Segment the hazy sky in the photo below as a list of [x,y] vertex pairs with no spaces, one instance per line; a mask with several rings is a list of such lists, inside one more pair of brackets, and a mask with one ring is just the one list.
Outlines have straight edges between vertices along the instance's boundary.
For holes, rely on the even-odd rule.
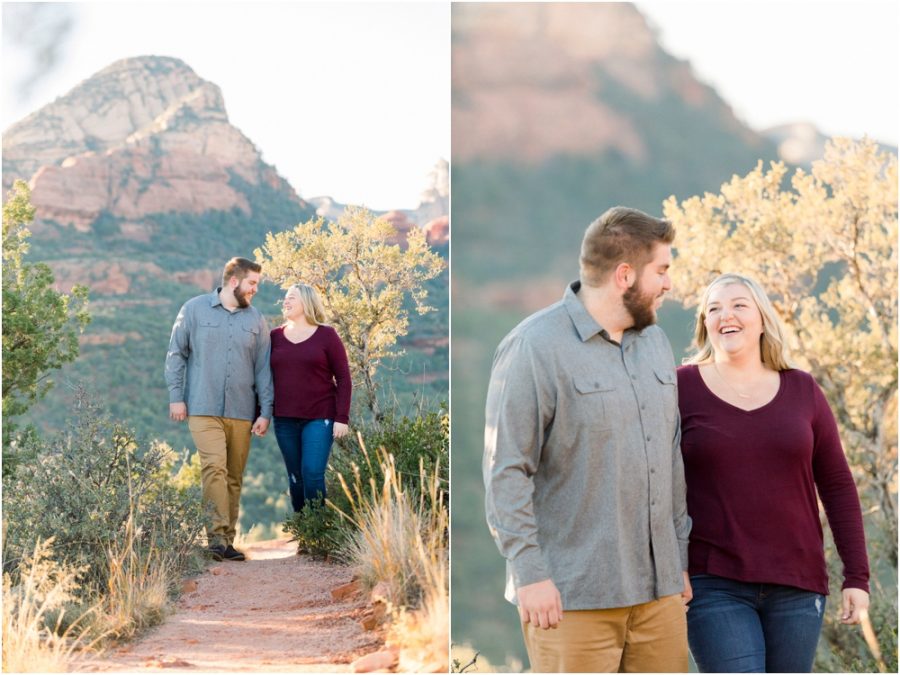
[[[32,95],[25,100],[17,83],[32,56],[15,43],[22,30],[4,2],[2,125],[4,129],[118,59],[147,54],[172,56],[184,60],[199,76],[221,86],[230,121],[248,137],[304,197],[329,195],[341,202],[362,203],[374,209],[416,208],[432,167],[441,158],[450,159],[450,3],[351,3],[213,2],[70,3],[63,9],[72,13],[72,27],[67,38],[57,42],[59,63],[34,85]],[[31,45],[52,30],[35,30]]]
[[[241,129],[305,198],[327,194],[342,202],[363,203],[374,209],[415,207],[433,164],[450,153],[450,4],[440,3],[126,2],[64,4],[72,25],[65,38],[49,40],[61,21],[33,27],[27,34],[16,21],[15,4],[3,3],[2,125],[3,129],[119,58],[146,54],[168,55],[184,59],[200,76],[221,86],[231,122]],[[826,134],[869,135],[877,140],[898,143],[898,62],[898,2],[797,0],[716,0],[712,1],[650,0],[636,3],[657,28],[663,44],[673,55],[690,60],[697,75],[718,90],[741,119],[756,129],[791,121],[811,121]],[[44,39],[56,49],[56,64],[39,79],[28,70],[36,50],[23,51],[21,43],[36,46]],[[21,77],[34,84],[24,96]]]
[[868,136],[897,145],[900,122],[900,45],[900,4],[896,0],[877,2],[861,0],[830,2],[819,0],[724,0],[708,1],[650,0],[635,3],[657,28],[662,44],[672,55],[690,60],[699,79],[714,86],[741,119],[757,130],[787,122],[811,121],[826,135]]

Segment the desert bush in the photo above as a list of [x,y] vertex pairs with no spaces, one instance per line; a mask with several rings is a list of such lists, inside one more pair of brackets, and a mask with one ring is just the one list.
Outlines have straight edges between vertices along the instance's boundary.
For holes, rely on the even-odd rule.
[[74,418],[65,430],[47,439],[31,437],[33,461],[20,465],[14,477],[4,477],[3,502],[6,533],[3,548],[5,569],[9,571],[14,584],[21,575],[20,564],[38,540],[54,539],[48,554],[55,562],[81,568],[77,586],[71,591],[75,600],[85,603],[101,602],[104,619],[96,630],[122,637],[160,620],[168,593],[174,589],[183,572],[195,564],[196,545],[204,521],[198,486],[177,486],[172,478],[177,457],[165,444],[141,444],[127,427],[109,419],[100,406],[79,391],[74,407]]
[[[446,407],[442,404],[437,411],[418,410],[415,415],[408,417],[389,412],[378,422],[371,422],[357,430],[355,434],[335,443],[326,477],[328,499],[335,508],[305,507],[302,512],[293,514],[285,520],[283,528],[297,540],[300,548],[316,554],[338,554],[345,539],[355,531],[356,526],[350,519],[340,517],[340,513],[350,513],[352,509],[351,501],[341,486],[341,478],[352,483],[356,475],[363,486],[369,484],[370,479],[383,479],[380,466],[370,460],[365,448],[384,448],[393,456],[394,470],[400,485],[414,495],[423,497],[431,508],[435,499],[448,508],[449,489],[449,418]],[[421,491],[420,466],[428,476],[436,476],[437,486],[433,494],[431,490]]]

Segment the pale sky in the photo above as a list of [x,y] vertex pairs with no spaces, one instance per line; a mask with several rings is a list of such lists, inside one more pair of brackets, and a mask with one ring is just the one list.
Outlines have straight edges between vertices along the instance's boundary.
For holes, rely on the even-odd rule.
[[718,0],[710,1],[648,0],[635,3],[657,28],[664,48],[675,56],[689,60],[700,79],[714,87],[745,123],[757,130],[787,122],[810,121],[827,135],[867,136],[896,146],[900,121],[900,4],[896,0],[876,2],[861,0],[830,2],[819,0]]
[[450,154],[450,5],[443,3],[125,2],[117,3],[71,3],[73,26],[68,38],[59,42],[59,64],[35,85],[33,94],[25,101],[15,87],[17,74],[23,72],[25,54],[10,37],[16,28],[4,6],[2,129],[63,94],[80,82],[120,58],[152,54],[181,58],[201,77],[221,86],[230,122],[240,129],[304,198],[328,195],[343,203],[364,204],[372,209],[415,208],[433,165]]

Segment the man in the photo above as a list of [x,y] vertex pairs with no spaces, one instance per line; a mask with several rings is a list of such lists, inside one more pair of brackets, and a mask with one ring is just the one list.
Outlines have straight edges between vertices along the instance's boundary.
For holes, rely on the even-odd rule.
[[675,372],[671,348],[662,330],[653,324],[664,294],[671,288],[668,274],[674,230],[670,223],[629,208],[614,207],[588,226],[581,248],[580,280],[571,284],[561,301],[525,319],[502,341],[495,355],[487,401],[484,468],[487,521],[500,550],[507,560],[507,599],[517,604],[533,672],[686,672],[688,668],[685,610],[691,591],[686,571],[690,520],[686,512]]
[[165,371],[169,392],[169,415],[174,422],[186,419],[201,460],[202,499],[215,507],[211,527],[208,531],[209,554],[216,560],[242,561],[246,556],[233,547],[243,475],[252,434],[266,435],[273,408],[273,383],[269,364],[270,337],[266,319],[250,304],[259,286],[261,265],[247,259],[234,257],[224,267],[222,286],[211,293],[195,297],[183,305],[175,321],[167,354]]

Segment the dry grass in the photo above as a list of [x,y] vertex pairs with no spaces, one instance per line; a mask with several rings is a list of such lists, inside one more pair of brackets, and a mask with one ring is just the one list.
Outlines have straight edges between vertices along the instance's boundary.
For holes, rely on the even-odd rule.
[[107,588],[102,600],[103,612],[100,618],[102,632],[117,639],[128,639],[143,629],[156,624],[164,618],[168,605],[168,591],[171,580],[177,575],[172,571],[169,559],[156,549],[141,547],[132,519],[128,519],[123,540],[114,542],[106,552],[109,568]]
[[[363,486],[358,468],[354,466],[354,479],[352,490],[341,476],[341,484],[351,503],[352,514],[346,514],[358,528],[344,550],[365,585],[371,588],[382,581],[388,586],[391,623],[387,641],[401,648],[401,669],[405,671],[430,670],[435,664],[446,670],[449,660],[449,614],[447,537],[449,512],[443,502],[440,486],[440,466],[427,476],[420,463],[419,490],[414,494],[404,489],[392,455],[380,448],[377,458],[382,479],[379,487],[373,477]],[[361,442],[366,461],[372,464],[368,453]]]
[[82,570],[60,565],[51,558],[52,540],[37,541],[33,553],[23,560],[19,568],[19,581],[15,586],[9,573],[3,575],[3,619],[2,664],[4,672],[63,672],[67,670],[73,654],[79,648],[92,646],[87,637],[95,611],[91,608],[78,616],[63,630],[64,621],[68,621],[67,606],[74,598],[74,592],[78,587],[78,576]]
[[[352,520],[358,529],[346,545],[344,553],[356,568],[363,583],[370,588],[379,582],[385,582],[389,585],[391,605],[396,608],[417,608],[425,602],[435,585],[441,585],[446,593],[447,571],[447,552],[446,539],[448,516],[441,497],[439,471],[427,477],[420,464],[420,489],[417,497],[404,490],[392,456],[381,448],[377,457],[383,479],[380,488],[373,477],[363,486],[358,469],[354,465],[354,483],[352,489],[341,475],[341,484],[350,501],[352,514],[343,514]],[[361,442],[367,463],[371,459]]]

